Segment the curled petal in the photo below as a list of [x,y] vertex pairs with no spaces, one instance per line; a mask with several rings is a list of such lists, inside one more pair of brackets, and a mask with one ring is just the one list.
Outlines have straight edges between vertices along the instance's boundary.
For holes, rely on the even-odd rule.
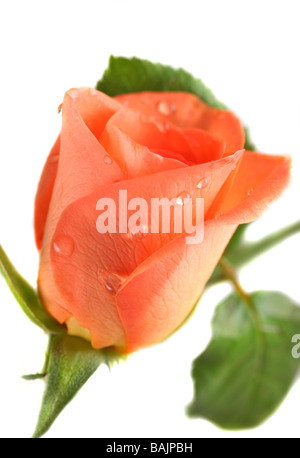
[[126,94],[115,97],[116,100],[130,108],[141,112],[150,116],[154,116],[162,120],[171,122],[178,127],[191,128],[199,128],[204,130],[211,134],[218,140],[225,143],[225,155],[230,154],[244,147],[245,139],[245,134],[241,122],[232,112],[225,110],[221,110],[211,107],[194,95],[183,92],[141,92],[143,93]]
[[35,201],[34,221],[35,231],[35,236],[37,248],[41,249],[44,233],[46,221],[48,214],[49,208],[54,186],[55,181],[57,173],[59,155],[60,147],[60,136],[58,136],[57,140],[52,148],[48,157],[41,176],[39,183]]
[[175,159],[156,154],[149,150],[146,146],[138,144],[134,140],[124,133],[116,126],[108,124],[101,135],[101,143],[112,158],[114,159],[128,179],[151,174],[166,170],[171,170],[177,168],[183,168],[188,166],[185,163]]
[[[73,89],[67,92],[63,105],[63,121],[65,126],[68,126],[64,133],[65,139],[67,135],[77,133],[76,138],[83,135],[83,141],[92,133],[96,138],[100,136],[109,118],[120,108],[120,104],[115,100],[98,91],[88,88],[83,88],[79,89]],[[59,135],[48,157],[41,176],[39,183],[35,201],[35,233],[37,248],[41,249],[45,226],[57,173],[60,154],[61,136]],[[85,161],[87,156],[84,156],[85,147],[81,152],[82,154],[81,161]],[[73,138],[67,139],[67,144],[72,141]],[[70,150],[69,144],[67,149]]]
[[290,177],[291,159],[285,156],[275,156],[249,151],[245,152],[235,171],[223,186],[209,211],[208,217],[212,218],[216,215],[225,215],[227,221],[232,221],[238,216],[240,224],[246,223],[259,217],[263,212],[269,203],[279,197],[282,192],[289,182]]

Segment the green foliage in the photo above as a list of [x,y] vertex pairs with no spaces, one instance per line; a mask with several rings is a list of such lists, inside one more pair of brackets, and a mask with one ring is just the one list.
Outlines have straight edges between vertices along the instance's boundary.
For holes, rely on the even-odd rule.
[[188,413],[193,417],[204,417],[224,428],[235,429],[247,428],[256,426],[265,420],[278,406],[284,398],[296,377],[300,366],[300,360],[292,357],[292,337],[300,331],[300,308],[293,303],[287,296],[277,292],[258,292],[249,296],[249,302],[235,293],[226,298],[217,308],[213,322],[213,337],[206,350],[194,361],[192,375],[194,382],[194,399],[188,409]]
[[16,270],[1,246],[0,247],[0,270],[14,296],[27,316],[37,325],[41,327],[45,331],[56,334],[64,332],[64,328],[61,326],[46,313],[40,301],[38,294]]

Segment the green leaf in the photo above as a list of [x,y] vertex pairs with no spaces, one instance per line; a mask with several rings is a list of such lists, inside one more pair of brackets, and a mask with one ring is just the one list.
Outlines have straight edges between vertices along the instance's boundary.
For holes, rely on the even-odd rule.
[[97,89],[111,96],[115,96],[120,94],[145,91],[183,91],[193,93],[210,105],[214,107],[222,109],[226,107],[219,101],[215,97],[209,88],[199,79],[194,78],[191,74],[182,69],[177,69],[157,63],[153,63],[149,61],[136,58],[127,59],[129,58],[111,56],[109,62],[109,67],[105,72],[102,79],[97,83]]
[[235,293],[231,295],[218,306],[213,322],[213,337],[206,350],[193,363],[192,375],[194,382],[194,399],[188,409],[189,415],[193,417],[204,417],[224,428],[235,429],[242,429],[256,426],[262,422],[275,411],[286,395],[297,375],[300,365],[300,360],[293,358],[292,353],[293,346],[292,339],[294,335],[299,334],[300,326],[300,308],[293,303],[287,296],[276,292],[258,292],[250,296],[250,303],[246,304],[242,298]]
[[255,145],[252,141],[251,139],[250,132],[249,128],[244,126],[245,134],[245,143],[244,148],[249,151],[255,151],[257,149]]
[[46,331],[53,333],[60,333],[64,332],[64,328],[61,326],[46,313],[40,301],[37,293],[16,270],[1,246],[0,247],[0,270],[10,289],[25,313],[34,323]]
[[101,363],[107,363],[108,353],[104,350],[94,350],[89,343],[79,338],[66,335],[50,336],[46,368],[47,377],[46,386],[37,426],[33,438],[41,437],[46,432],[57,417],[64,408],[74,397],[79,390],[96,370]]

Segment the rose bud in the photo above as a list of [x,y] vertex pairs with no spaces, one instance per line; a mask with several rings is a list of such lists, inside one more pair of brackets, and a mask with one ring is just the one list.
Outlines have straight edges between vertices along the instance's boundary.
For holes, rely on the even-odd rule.
[[[50,315],[67,327],[69,334],[84,337],[97,349],[111,346],[122,352],[129,352],[157,343],[172,333],[187,317],[196,303],[231,237],[239,224],[248,223],[259,217],[269,202],[278,197],[288,181],[290,166],[289,158],[244,150],[245,136],[241,123],[231,111],[212,108],[193,95],[181,92],[148,92],[123,95],[113,98],[93,89],[81,88],[68,91],[63,100],[61,132],[48,158],[41,177],[35,202],[35,226],[37,247],[41,250],[38,288],[43,305]],[[184,197],[202,197],[204,202],[204,236],[201,243],[187,243],[184,229],[178,233],[172,227],[169,233],[151,231],[151,227],[141,228],[140,232],[130,230],[101,233],[97,230],[97,220],[101,212],[96,206],[100,199],[110,199],[116,204],[117,225],[121,226],[119,210],[119,191],[126,191],[127,199],[142,198],[150,205],[151,198],[164,198],[173,199],[184,208]]]

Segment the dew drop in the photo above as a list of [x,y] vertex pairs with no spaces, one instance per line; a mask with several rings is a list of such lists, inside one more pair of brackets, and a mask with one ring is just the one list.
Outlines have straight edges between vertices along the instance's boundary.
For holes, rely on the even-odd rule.
[[160,114],[165,115],[163,116],[168,116],[175,112],[176,108],[176,107],[174,104],[174,103],[167,101],[163,100],[159,102],[157,108]]
[[252,188],[251,187],[248,191],[247,195],[249,196],[253,193],[254,189]]
[[184,205],[184,199],[191,198],[191,196],[188,192],[184,191],[183,192],[179,194],[176,198],[176,204],[182,206]]
[[197,184],[197,188],[199,189],[203,189],[207,187],[209,182],[208,179],[209,178],[204,177],[200,179]]
[[108,165],[112,164],[112,160],[110,156],[105,156],[104,161],[104,163]]
[[75,246],[74,242],[72,238],[66,235],[61,235],[56,238],[55,239],[53,243],[53,249],[56,254],[60,256],[67,257],[71,256],[74,250],[74,246]]
[[143,225],[137,227],[135,226],[129,229],[131,236],[136,240],[140,240],[144,238],[148,233],[148,226],[144,224],[141,224]]
[[123,282],[123,280],[119,277],[115,275],[111,274],[106,279],[104,285],[107,291],[113,295],[115,295],[117,294],[119,289]]

